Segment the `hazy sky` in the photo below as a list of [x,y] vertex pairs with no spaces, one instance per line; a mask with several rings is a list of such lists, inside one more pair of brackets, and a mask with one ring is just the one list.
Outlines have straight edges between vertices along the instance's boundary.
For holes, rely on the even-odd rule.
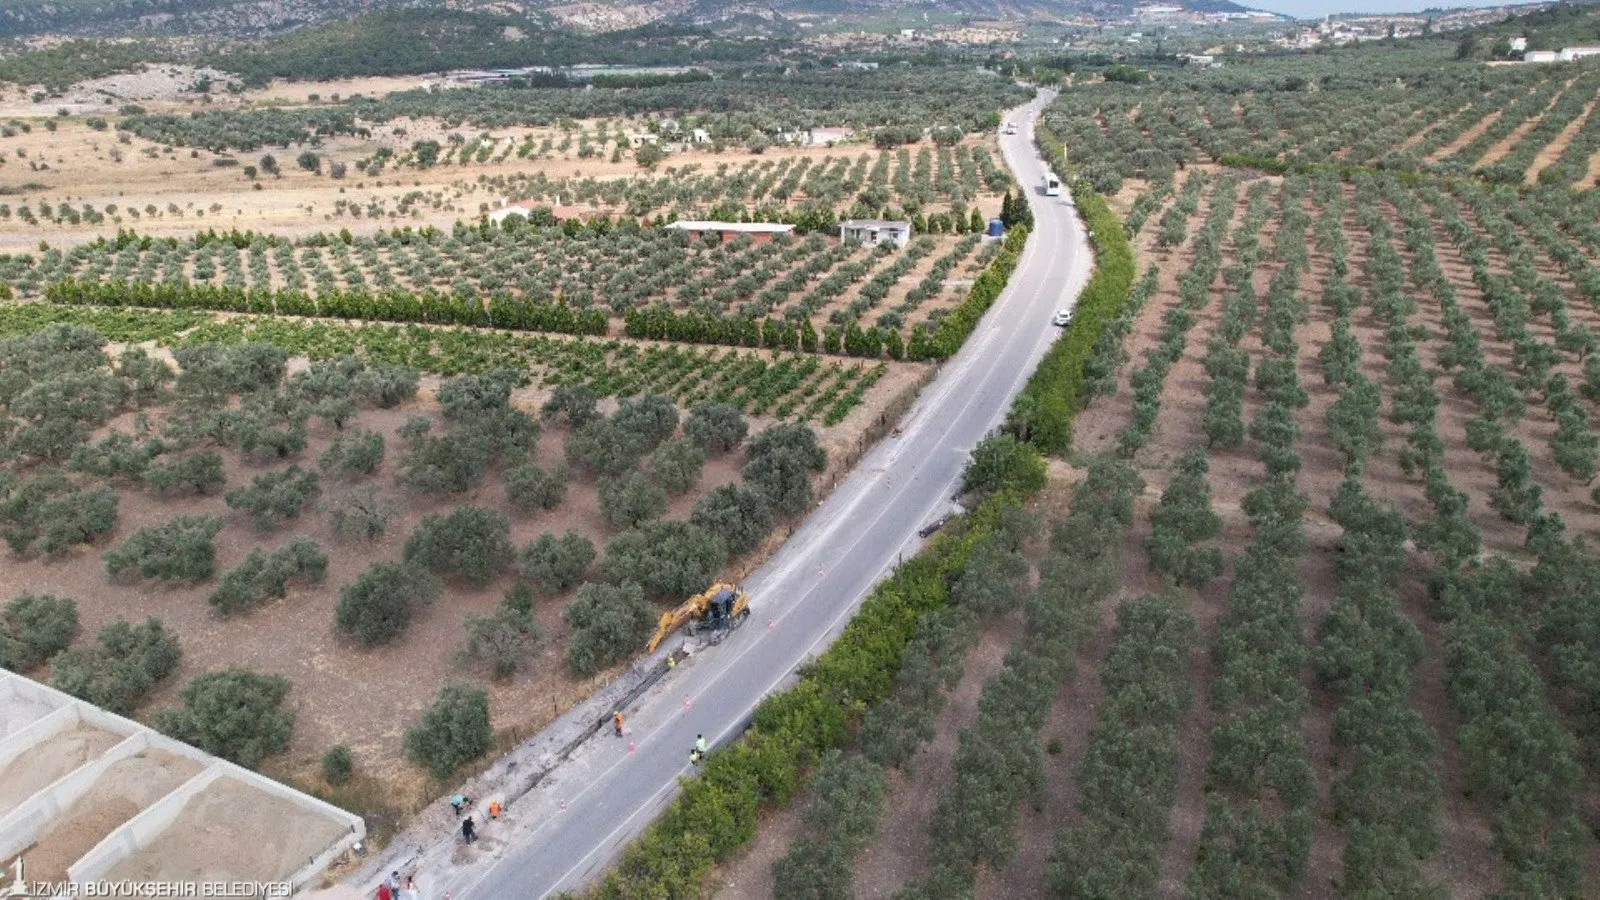
[[1235,0],[1245,6],[1303,18],[1316,18],[1333,13],[1386,13],[1417,12],[1429,8],[1452,8],[1498,6],[1505,4],[1505,0]]

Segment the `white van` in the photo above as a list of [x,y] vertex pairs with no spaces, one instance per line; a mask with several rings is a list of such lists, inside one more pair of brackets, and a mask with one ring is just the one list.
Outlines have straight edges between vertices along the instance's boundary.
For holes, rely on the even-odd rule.
[[1043,178],[1044,192],[1046,196],[1060,196],[1062,187],[1061,181],[1055,173],[1051,172],[1047,172]]

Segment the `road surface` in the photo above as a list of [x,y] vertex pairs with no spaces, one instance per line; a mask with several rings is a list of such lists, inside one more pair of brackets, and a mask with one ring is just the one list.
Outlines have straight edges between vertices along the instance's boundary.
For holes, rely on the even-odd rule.
[[959,353],[945,364],[908,414],[900,436],[881,441],[766,565],[744,581],[753,599],[751,621],[719,645],[678,667],[632,712],[625,740],[603,731],[518,803],[518,818],[534,823],[515,832],[492,864],[458,872],[445,887],[459,900],[542,896],[592,883],[676,793],[678,777],[690,772],[688,753],[700,734],[714,746],[736,737],[759,702],[836,637],[873,585],[921,544],[917,530],[947,510],[970,449],[1001,422],[1012,400],[1059,332],[1049,323],[1055,310],[1072,307],[1092,268],[1092,255],[1068,195],[1047,198],[1041,191],[1046,166],[1033,148],[1033,122],[1050,93],[1008,114],[1020,133],[999,138],[1006,161],[1032,200],[1036,226],[1009,285]]

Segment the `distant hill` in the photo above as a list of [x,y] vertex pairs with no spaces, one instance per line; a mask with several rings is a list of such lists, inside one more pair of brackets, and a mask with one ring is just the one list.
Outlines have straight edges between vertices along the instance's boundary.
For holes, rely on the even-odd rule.
[[[479,12],[537,27],[556,26],[587,32],[615,32],[658,22],[705,25],[752,34],[782,34],[795,27],[787,18],[796,16],[870,20],[888,18],[912,20],[924,13],[946,21],[953,15],[987,19],[1019,20],[1042,15],[1118,15],[1137,6],[1136,0],[766,0],[759,2],[716,0],[397,0],[0,0],[0,38],[56,33],[95,37],[197,35],[260,37],[369,14],[401,10],[429,10],[443,12]],[[1230,0],[1187,0],[1188,7],[1208,11],[1244,10]]]

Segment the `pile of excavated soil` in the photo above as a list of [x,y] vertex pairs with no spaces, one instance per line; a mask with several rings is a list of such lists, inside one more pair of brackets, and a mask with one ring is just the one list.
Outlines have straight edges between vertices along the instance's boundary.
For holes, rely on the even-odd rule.
[[52,712],[54,708],[40,701],[13,695],[0,697],[0,738],[13,734]]
[[25,852],[29,874],[39,880],[50,882],[65,881],[69,867],[115,830],[203,769],[199,762],[164,750],[152,749],[121,760],[108,767],[85,794],[48,825],[34,845]]
[[85,764],[97,758],[112,746],[123,740],[125,736],[81,723],[56,734],[25,751],[0,770],[0,817],[38,791]]
[[190,799],[176,818],[150,845],[114,866],[102,877],[108,881],[285,881],[346,833],[345,824],[315,813],[285,798],[259,790],[233,778],[223,777]]

